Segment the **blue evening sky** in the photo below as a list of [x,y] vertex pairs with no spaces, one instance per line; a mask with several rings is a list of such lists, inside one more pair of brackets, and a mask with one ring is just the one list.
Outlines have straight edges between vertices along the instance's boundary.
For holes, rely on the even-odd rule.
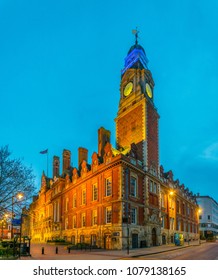
[[86,147],[89,151],[89,159],[97,147],[97,129],[102,126],[111,131],[112,143],[115,146],[115,125],[114,120],[118,108],[119,96],[120,72],[124,65],[124,59],[129,49],[134,43],[134,37],[131,32],[137,26],[140,31],[139,42],[145,49],[149,62],[149,66],[156,84],[154,93],[155,103],[160,115],[159,129],[160,161],[166,171],[172,169],[174,177],[195,193],[212,196],[218,202],[218,67],[218,0],[186,0],[137,0],[133,1],[69,0],[62,1],[52,0],[0,0],[0,94],[1,98],[0,117],[0,146],[8,145],[14,157],[23,158],[24,163],[32,166],[37,178],[36,186],[38,190],[42,172],[46,167],[46,156],[38,153],[45,149],[49,148],[49,176],[52,175],[52,155],[62,156],[63,149],[69,149],[72,153],[72,165],[77,167],[78,155],[78,147]]

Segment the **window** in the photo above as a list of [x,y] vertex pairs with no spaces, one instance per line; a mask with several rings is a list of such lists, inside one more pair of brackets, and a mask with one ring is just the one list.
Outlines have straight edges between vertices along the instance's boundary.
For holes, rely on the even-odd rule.
[[137,209],[136,208],[132,208],[130,213],[131,223],[132,224],[136,224],[137,222]]
[[107,178],[105,180],[105,196],[111,196],[112,194],[112,182],[111,177]]
[[82,205],[85,205],[86,203],[86,189],[83,189],[82,192]]
[[67,213],[68,209],[69,203],[69,198],[66,198],[65,203],[65,210]]
[[75,241],[76,241],[75,235],[72,235],[71,240],[72,245],[75,245]]
[[203,216],[199,215],[199,219],[202,219],[202,217]]
[[165,205],[165,197],[164,193],[161,193],[161,207],[163,207],[164,209]]
[[60,216],[60,205],[59,201],[55,201],[54,204],[53,210],[54,216],[54,222],[59,222]]
[[92,234],[91,237],[91,245],[96,246],[97,241],[97,237],[96,234]]
[[181,223],[179,219],[176,219],[176,230],[181,230]]
[[137,195],[137,179],[135,177],[131,176],[130,181],[130,195],[136,197]]
[[149,188],[150,192],[153,192],[153,181],[150,180],[149,183]]
[[170,218],[170,229],[173,230],[174,230],[174,218]]
[[76,216],[73,216],[73,228],[76,228],[77,227],[76,222]]
[[177,199],[176,204],[176,209],[177,213],[180,213],[180,203]]
[[208,215],[208,220],[210,220],[210,215]]
[[191,227],[190,224],[191,223],[188,223],[188,227],[187,231],[190,232]]
[[85,241],[85,236],[84,235],[80,235],[80,243],[84,243]]
[[112,221],[112,207],[107,207],[106,210],[106,224],[113,222]]
[[183,202],[182,207],[182,214],[185,215],[185,204]]
[[164,228],[165,228],[165,217],[163,215],[161,218],[161,227]]
[[157,183],[155,181],[153,184],[153,193],[157,193]]
[[150,180],[149,181],[149,191],[153,193],[157,193],[158,189],[157,188],[157,183]]
[[194,216],[193,214],[194,214],[193,208],[191,208],[190,215],[191,213],[191,218],[195,217]]
[[82,215],[82,220],[81,218],[82,222],[81,220],[82,224],[82,227],[85,227],[86,225],[86,214],[84,212]]
[[97,184],[98,183],[92,185],[92,200],[95,201],[98,199],[98,189]]
[[68,229],[68,218],[66,218],[65,221],[65,230]]
[[97,225],[97,210],[93,210],[92,213],[92,225]]
[[187,216],[191,215],[190,214],[190,208],[187,204]]
[[77,204],[76,193],[73,195],[73,208],[76,208]]

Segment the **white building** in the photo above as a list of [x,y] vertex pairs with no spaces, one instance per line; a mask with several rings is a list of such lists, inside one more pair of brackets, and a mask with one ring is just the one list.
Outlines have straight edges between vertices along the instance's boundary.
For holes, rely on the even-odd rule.
[[201,236],[206,238],[215,237],[218,239],[218,204],[214,199],[209,196],[202,196],[198,195],[197,198],[197,202],[200,208],[199,219],[199,226],[200,234]]

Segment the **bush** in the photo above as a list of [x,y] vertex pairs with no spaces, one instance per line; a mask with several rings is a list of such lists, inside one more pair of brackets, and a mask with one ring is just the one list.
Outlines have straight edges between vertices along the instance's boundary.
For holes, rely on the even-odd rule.
[[65,239],[55,239],[51,240],[47,240],[47,243],[52,243],[50,242],[55,243],[66,243]]
[[208,237],[207,237],[206,241],[209,242],[216,242],[216,238],[214,236],[210,236]]
[[82,249],[80,250],[85,249],[99,249],[97,245],[91,245],[88,243],[78,243],[76,244],[72,244],[67,247],[69,249]]

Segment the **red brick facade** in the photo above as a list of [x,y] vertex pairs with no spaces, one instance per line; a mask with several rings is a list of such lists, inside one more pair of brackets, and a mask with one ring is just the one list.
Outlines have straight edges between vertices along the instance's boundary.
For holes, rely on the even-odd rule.
[[[152,92],[154,84],[151,74],[146,65],[147,58],[142,47],[136,44],[130,49],[125,62],[125,68],[122,72],[120,91],[120,101],[116,120],[116,148],[110,144],[110,132],[102,127],[98,131],[98,152],[93,152],[90,165],[88,161],[88,150],[82,147],[78,148],[78,168],[72,167],[70,163],[70,151],[63,150],[63,166],[61,174],[59,157],[55,156],[53,160],[53,178],[48,178],[43,174],[39,195],[30,206],[29,234],[34,242],[42,242],[57,239],[64,239],[74,244],[85,243],[95,246],[108,249],[125,249],[129,243],[131,248],[136,248],[140,246],[147,246],[160,245],[167,242],[173,242],[174,233],[182,233],[194,239],[198,238],[197,223],[197,205],[193,195],[177,182],[173,180],[172,172],[164,172],[163,168],[159,166],[159,140],[158,123],[159,117],[154,105]],[[145,90],[150,87],[150,92]],[[126,91],[127,85],[130,90]],[[169,194],[173,191],[173,195]]]

